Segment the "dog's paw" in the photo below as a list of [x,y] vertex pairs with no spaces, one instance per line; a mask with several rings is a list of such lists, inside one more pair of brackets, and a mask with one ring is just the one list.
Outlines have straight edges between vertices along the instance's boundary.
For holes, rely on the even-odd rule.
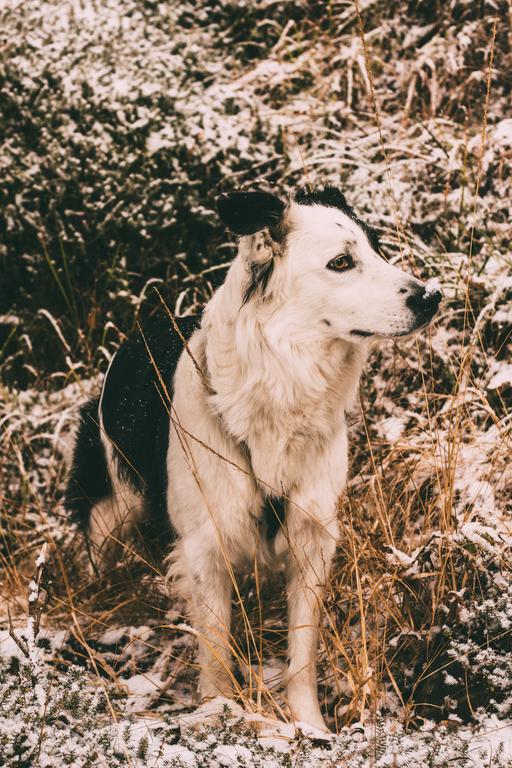
[[322,723],[310,724],[308,722],[298,721],[294,721],[296,736],[302,736],[308,739],[314,743],[319,741],[324,742],[332,739],[333,735],[322,720]]
[[214,724],[218,722],[221,716],[225,716],[227,710],[228,718],[239,718],[245,715],[245,710],[237,702],[223,696],[218,696],[203,700],[201,704],[191,713],[180,715],[179,720],[180,727],[194,730],[198,730],[206,724]]

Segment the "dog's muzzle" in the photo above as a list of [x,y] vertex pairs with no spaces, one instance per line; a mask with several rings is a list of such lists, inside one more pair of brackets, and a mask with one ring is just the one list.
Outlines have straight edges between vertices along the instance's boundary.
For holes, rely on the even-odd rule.
[[436,313],[442,298],[442,294],[438,289],[432,290],[422,285],[421,288],[417,289],[408,296],[406,300],[407,307],[413,311],[417,318],[420,326],[430,321]]

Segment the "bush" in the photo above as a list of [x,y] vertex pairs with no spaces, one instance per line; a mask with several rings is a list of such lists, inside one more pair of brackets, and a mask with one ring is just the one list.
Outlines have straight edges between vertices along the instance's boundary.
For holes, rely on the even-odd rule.
[[[233,252],[215,215],[215,197],[222,188],[262,179],[287,187],[305,179],[301,157],[322,157],[321,177],[343,182],[378,225],[393,232],[392,213],[383,203],[388,197],[380,144],[371,142],[354,158],[352,146],[362,143],[355,116],[364,116],[373,103],[357,40],[357,17],[346,3],[243,2],[162,4],[134,0],[78,5],[72,3],[40,4],[32,2],[4,7],[0,20],[8,41],[0,57],[0,127],[5,138],[0,157],[3,180],[0,201],[0,266],[3,276],[0,310],[9,377],[25,385],[41,372],[65,370],[78,361],[95,367],[119,340],[114,329],[129,330],[138,311],[154,298],[147,281],[163,280],[168,300],[180,298],[179,309],[200,306],[224,272],[201,274],[205,268],[227,261]],[[446,194],[461,185],[458,168],[430,179],[441,155],[466,152],[462,130],[452,146],[450,115],[460,120],[460,105],[485,98],[485,64],[495,8],[493,3],[475,8],[461,2],[440,5],[434,15],[431,4],[399,1],[392,8],[382,2],[371,3],[365,18],[375,53],[376,94],[383,102],[382,130],[387,144],[387,122],[406,101],[424,122],[441,117],[440,124],[413,138],[434,155],[423,180],[414,169],[402,183],[419,187],[411,201],[401,201],[402,214],[426,244],[440,235],[448,250],[461,246],[461,231],[451,223],[444,237],[444,218],[452,220]],[[500,107],[510,85],[502,74],[510,57],[505,30],[500,24],[496,46],[492,104]],[[494,166],[485,162],[481,195],[491,190],[496,180]],[[498,205],[489,216],[503,230],[507,215]],[[365,190],[364,165],[373,164],[372,184]],[[480,119],[480,112],[462,116],[465,123]],[[480,250],[482,234],[476,229],[474,251]],[[494,123],[499,109],[490,109],[489,120]],[[505,182],[509,173],[501,166],[500,181]],[[496,12],[505,13],[505,3],[499,2]],[[503,190],[493,204],[507,199]],[[476,173],[468,153],[469,173]]]

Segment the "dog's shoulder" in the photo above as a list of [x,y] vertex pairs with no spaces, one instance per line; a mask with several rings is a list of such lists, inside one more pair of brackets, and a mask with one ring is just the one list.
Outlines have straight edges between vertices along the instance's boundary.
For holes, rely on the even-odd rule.
[[200,323],[200,316],[177,318],[178,334],[169,318],[154,320],[131,334],[121,346],[112,360],[104,380],[100,407],[103,430],[115,448],[121,472],[135,489],[141,491],[150,484],[152,468],[158,455],[166,454],[168,435],[168,425],[174,373],[183,348],[183,340],[188,341]]

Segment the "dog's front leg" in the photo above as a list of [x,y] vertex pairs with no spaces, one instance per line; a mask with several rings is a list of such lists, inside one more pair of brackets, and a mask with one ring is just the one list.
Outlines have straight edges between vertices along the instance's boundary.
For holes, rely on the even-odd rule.
[[289,549],[288,554],[288,644],[289,665],[287,676],[287,694],[289,707],[294,720],[304,722],[323,730],[327,730],[318,704],[316,665],[318,638],[318,626],[322,613],[322,598],[325,584],[329,574],[335,550],[338,528],[333,509],[331,519],[321,521],[290,505],[287,511],[286,525]]
[[230,640],[232,582],[230,574],[222,553],[216,547],[206,550],[198,550],[187,557],[191,617],[198,634],[198,664],[200,668],[199,689],[200,700],[204,700],[220,695],[229,697],[232,693],[232,684]]

